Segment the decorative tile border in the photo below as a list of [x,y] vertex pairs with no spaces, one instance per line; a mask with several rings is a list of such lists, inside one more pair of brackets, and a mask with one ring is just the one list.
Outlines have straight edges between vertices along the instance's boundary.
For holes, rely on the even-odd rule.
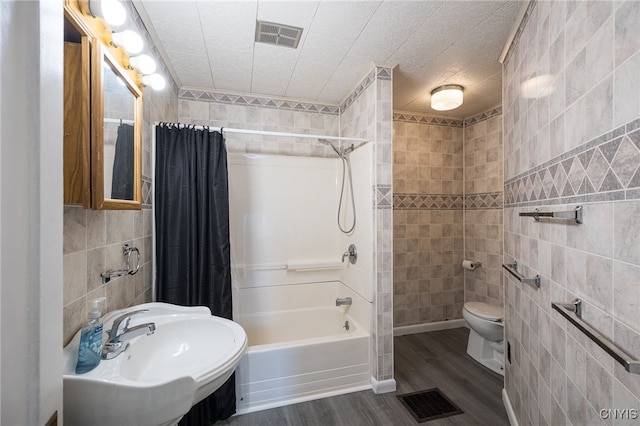
[[537,4],[537,0],[531,0],[516,32],[512,40],[506,55],[502,64],[507,63],[513,51],[514,46],[518,43],[520,37],[534,9]]
[[380,67],[376,67],[376,75],[377,79],[384,80],[392,80],[392,68]]
[[413,194],[399,193],[393,195],[393,208],[397,210],[416,210],[467,209],[471,210],[492,209],[501,209],[503,206],[503,201],[504,197],[502,192],[494,192],[490,193],[483,193],[463,195],[457,194]]
[[460,194],[416,194],[398,193],[393,195],[393,208],[396,210],[421,210],[462,209],[464,205],[463,196]]
[[505,182],[504,190],[505,200],[505,207],[511,207],[552,204],[568,204],[572,203],[630,199],[640,199],[640,119],[637,119],[540,165]]
[[230,104],[237,105],[261,107],[279,109],[320,113],[334,115],[338,115],[340,111],[338,105],[311,103],[278,99],[257,96],[243,95],[235,95],[222,92],[210,91],[203,91],[191,89],[181,89],[179,93],[179,99]]
[[469,126],[488,119],[502,114],[502,105],[499,105],[486,111],[471,117],[464,119],[464,127]]
[[474,116],[462,120],[428,116],[414,113],[409,113],[395,112],[393,115],[393,121],[426,124],[440,125],[452,127],[462,127],[469,126],[502,114],[502,105],[498,105],[488,110]]
[[453,127],[463,127],[464,123],[463,120],[434,117],[412,113],[393,113],[393,121],[426,124],[439,125]]
[[392,209],[392,198],[393,194],[391,185],[381,185],[374,185],[375,203],[374,207],[378,209]]
[[151,209],[153,201],[152,198],[153,193],[152,188],[153,183],[151,178],[143,177],[142,178],[142,207],[145,209]]
[[251,106],[298,111],[314,112],[333,115],[337,115],[348,108],[369,86],[377,78],[383,80],[392,80],[392,69],[381,67],[376,67],[365,77],[351,94],[339,105],[330,104],[312,103],[271,98],[263,96],[239,95],[215,91],[205,91],[193,89],[180,89],[178,97],[179,99],[230,104],[246,106]]
[[504,200],[504,196],[503,192],[494,192],[490,193],[486,193],[468,194],[464,196],[464,205],[465,209],[470,210],[497,209],[503,208]]
[[376,80],[376,73],[377,69],[375,67],[356,87],[348,97],[341,103],[339,107],[340,111],[345,111],[368,87],[372,82]]

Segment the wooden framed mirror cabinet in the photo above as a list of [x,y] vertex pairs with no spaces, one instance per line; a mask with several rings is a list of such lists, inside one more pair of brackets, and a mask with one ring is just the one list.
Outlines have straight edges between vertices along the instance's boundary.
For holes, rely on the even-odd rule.
[[79,204],[92,209],[142,209],[142,92],[138,74],[122,63],[129,63],[125,53],[95,35],[100,32],[100,24],[92,21],[93,17],[84,17],[77,3],[67,2],[65,8],[64,77],[64,202],[68,204]]

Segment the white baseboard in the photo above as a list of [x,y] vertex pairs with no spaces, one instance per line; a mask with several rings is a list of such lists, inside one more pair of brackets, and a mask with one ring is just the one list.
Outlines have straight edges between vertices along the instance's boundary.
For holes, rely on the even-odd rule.
[[505,388],[503,388],[502,391],[502,395],[503,403],[505,407],[511,426],[519,426],[519,423],[516,416],[515,411],[514,411],[512,406],[508,395]]
[[453,320],[434,322],[406,326],[394,327],[394,336],[399,336],[419,333],[433,331],[443,330],[462,327],[466,326],[464,319],[457,319]]
[[374,393],[379,394],[393,392],[396,390],[396,383],[395,379],[390,379],[381,381],[377,381],[374,377],[371,377],[371,383],[372,389]]

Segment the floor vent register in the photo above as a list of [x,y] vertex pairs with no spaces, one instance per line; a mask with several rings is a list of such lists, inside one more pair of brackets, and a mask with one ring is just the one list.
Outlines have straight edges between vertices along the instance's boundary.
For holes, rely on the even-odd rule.
[[404,405],[411,413],[418,423],[426,422],[432,420],[464,413],[460,408],[459,408],[437,388],[402,395],[398,395],[398,397]]

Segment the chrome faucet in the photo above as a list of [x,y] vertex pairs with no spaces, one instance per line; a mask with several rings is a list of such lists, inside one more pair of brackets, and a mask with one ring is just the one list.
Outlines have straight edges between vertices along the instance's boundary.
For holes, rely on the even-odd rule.
[[349,306],[352,305],[352,299],[351,297],[347,297],[345,298],[337,298],[336,301],[336,306],[349,305]]
[[355,244],[350,244],[347,251],[342,255],[342,263],[346,262],[345,261],[345,258],[347,258],[351,264],[356,264],[357,260],[357,250]]
[[126,350],[129,344],[129,340],[144,334],[149,335],[153,334],[156,329],[155,323],[147,323],[138,325],[130,328],[128,327],[131,317],[136,314],[148,312],[148,308],[127,313],[115,319],[109,334],[109,341],[104,344],[102,355],[102,359],[112,359],[116,357],[121,353]]

